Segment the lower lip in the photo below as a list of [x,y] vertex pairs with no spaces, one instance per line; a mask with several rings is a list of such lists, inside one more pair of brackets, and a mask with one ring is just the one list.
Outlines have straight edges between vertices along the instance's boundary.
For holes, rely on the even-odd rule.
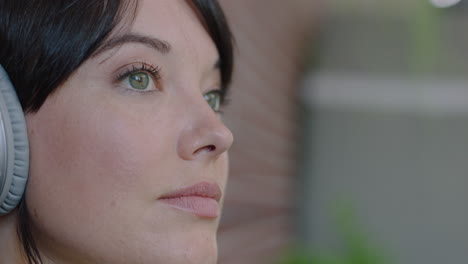
[[206,197],[196,196],[183,196],[185,197],[180,197],[161,199],[161,201],[169,205],[174,208],[193,214],[199,217],[208,218],[217,218],[219,215],[219,206],[218,202],[214,199]]

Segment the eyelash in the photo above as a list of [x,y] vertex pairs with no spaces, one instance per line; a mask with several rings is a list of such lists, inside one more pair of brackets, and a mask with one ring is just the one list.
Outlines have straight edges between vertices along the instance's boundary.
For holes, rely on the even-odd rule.
[[[120,74],[115,78],[115,82],[121,82],[133,74],[141,72],[145,72],[150,74],[156,84],[161,78],[161,69],[159,66],[155,66],[142,62],[140,62],[141,65],[135,67],[135,64],[131,65],[131,69],[127,68],[125,72]],[[218,89],[208,92],[217,92],[220,96],[220,105],[223,109],[229,104],[230,100],[226,93],[225,89]],[[223,114],[225,113],[221,110],[219,110],[218,113]],[[140,93],[145,93],[144,91],[138,92],[139,91],[134,91]],[[148,92],[153,92],[152,90]]]
[[221,106],[225,107],[230,104],[231,100],[230,101],[230,97],[229,97],[225,94],[227,93],[223,91],[221,98],[222,98],[221,101]]
[[224,113],[223,109],[224,109],[229,105],[231,101],[229,95],[226,91],[225,89],[220,89],[218,90],[214,90],[219,93],[221,98],[220,101],[220,110],[216,111],[218,113],[222,115],[224,115]]
[[128,69],[123,73],[118,75],[116,79],[115,80],[116,82],[120,82],[124,80],[130,76],[130,75],[141,72],[145,72],[150,74],[155,82],[156,82],[161,79],[161,68],[158,66],[154,66],[150,64],[144,63],[142,62],[140,66],[131,65],[132,69]]

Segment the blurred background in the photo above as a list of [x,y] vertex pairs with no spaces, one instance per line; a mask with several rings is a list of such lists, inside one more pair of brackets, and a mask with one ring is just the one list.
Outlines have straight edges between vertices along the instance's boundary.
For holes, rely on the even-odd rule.
[[467,80],[468,60],[465,50],[468,45],[468,0],[399,0],[383,1],[361,0],[220,0],[235,34],[237,62],[230,97],[232,101],[225,114],[225,121],[235,135],[235,142],[231,150],[231,172],[219,235],[219,264],[326,263],[376,264],[388,263],[409,264],[468,263],[468,193],[468,84]]

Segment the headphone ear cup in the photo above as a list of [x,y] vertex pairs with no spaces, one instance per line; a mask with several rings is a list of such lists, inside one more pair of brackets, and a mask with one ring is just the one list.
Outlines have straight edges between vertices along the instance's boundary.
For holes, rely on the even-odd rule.
[[0,215],[8,213],[16,207],[21,200],[25,190],[29,172],[29,146],[25,118],[22,108],[17,96],[14,88],[6,72],[0,64]]

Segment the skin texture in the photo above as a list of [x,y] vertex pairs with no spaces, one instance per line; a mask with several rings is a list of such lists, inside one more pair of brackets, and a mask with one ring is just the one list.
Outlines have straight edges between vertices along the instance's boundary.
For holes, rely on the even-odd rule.
[[[220,87],[220,72],[214,66],[218,58],[216,47],[190,7],[183,0],[142,0],[134,23],[116,35],[130,32],[142,34],[164,40],[170,44],[171,52],[163,53],[142,44],[132,43],[106,51],[86,61],[57,92],[50,96],[38,112],[26,115],[31,151],[30,178],[26,195],[27,204],[32,216],[32,230],[41,252],[46,257],[46,263],[160,263],[184,263],[215,264],[217,257],[216,234],[219,218],[204,218],[172,208],[158,200],[163,194],[204,181],[217,184],[224,190],[227,179],[228,161],[227,152],[233,141],[232,133],[224,126],[219,116],[206,102],[203,95]],[[161,69],[161,78],[154,81],[155,89],[151,92],[139,92],[130,89],[125,81],[116,81],[116,76],[144,63]],[[14,213],[0,220],[0,224],[14,223]],[[12,234],[11,230],[2,228],[0,235],[6,237]]]

